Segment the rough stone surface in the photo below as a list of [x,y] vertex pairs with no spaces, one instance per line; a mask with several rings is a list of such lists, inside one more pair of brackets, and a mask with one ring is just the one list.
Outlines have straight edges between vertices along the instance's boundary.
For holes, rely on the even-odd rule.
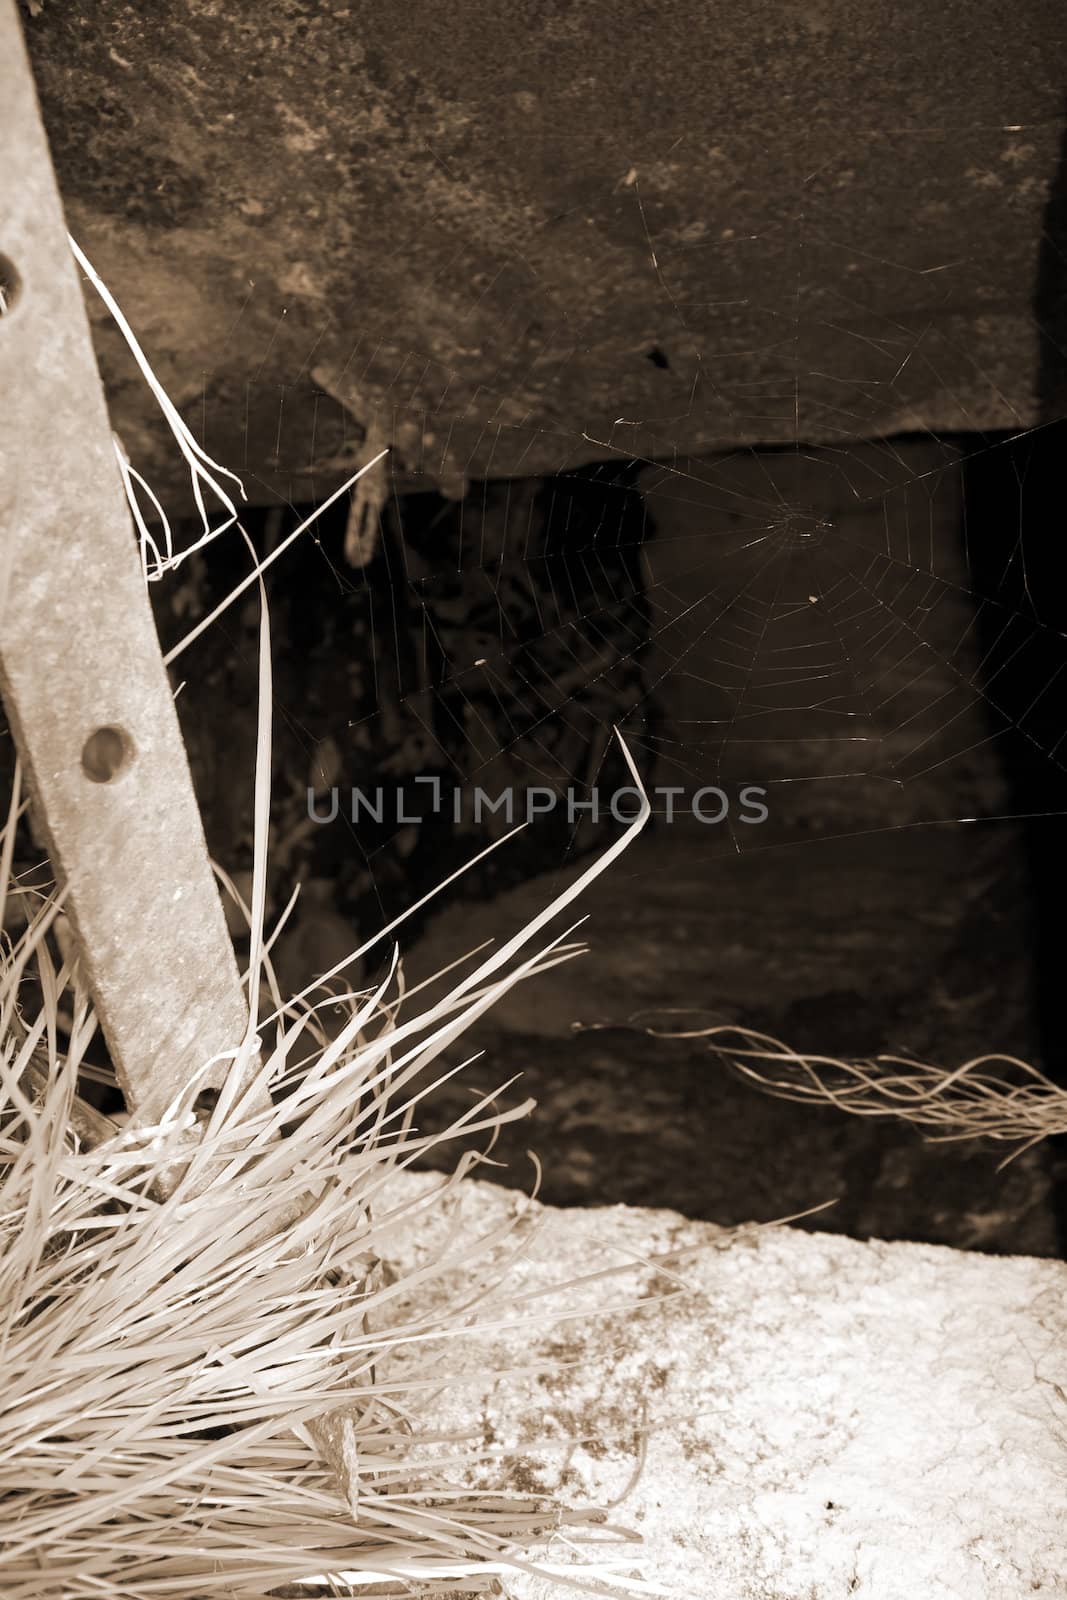
[[[571,1505],[613,1503],[609,1520],[642,1536],[634,1558],[671,1596],[721,1600],[983,1600],[1065,1596],[1063,1519],[1067,1511],[1067,1266],[1024,1258],[995,1259],[926,1246],[858,1242],[783,1229],[727,1231],[686,1221],[671,1212],[616,1209],[538,1212],[516,1224],[523,1251],[513,1279],[536,1296],[510,1312],[500,1333],[471,1340],[450,1353],[471,1383],[441,1400],[441,1430],[469,1424],[488,1372],[522,1365],[529,1374],[492,1382],[481,1408],[485,1443],[521,1454],[510,1471],[513,1488],[551,1490]],[[405,1270],[451,1246],[455,1228],[489,1230],[516,1218],[524,1202],[491,1186],[469,1183],[431,1220],[398,1235],[390,1257]],[[620,1278],[542,1296],[547,1285],[636,1261]],[[522,1578],[513,1591],[529,1600],[563,1593],[558,1584]],[[636,1295],[646,1303],[594,1320],[585,1314]],[[675,1273],[674,1284],[648,1264],[653,1260]]]
[[[1055,6],[1006,7],[998,0],[910,0],[889,10],[821,0],[784,12],[774,0],[697,4],[501,5],[498,0],[382,7],[367,0],[162,0],[150,7],[23,0],[26,28],[71,227],[118,295],[176,401],[258,500],[322,493],[349,472],[367,435],[391,439],[402,479],[456,484],[465,476],[537,474],[620,452],[657,458],[751,441],[831,441],[909,430],[1011,427],[1033,419],[1038,332],[1030,309],[1047,194],[1056,173],[1067,36]],[[101,316],[95,329],[116,425],[135,461],[163,491],[175,487],[173,457],[114,331]]]

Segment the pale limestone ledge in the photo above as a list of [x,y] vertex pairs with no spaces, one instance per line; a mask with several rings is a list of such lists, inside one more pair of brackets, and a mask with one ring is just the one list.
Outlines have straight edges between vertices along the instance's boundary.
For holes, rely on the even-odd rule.
[[[642,1431],[648,1429],[645,1468],[611,1520],[643,1535],[640,1566],[676,1600],[979,1600],[1067,1597],[1067,1264],[1026,1258],[996,1258],[925,1245],[869,1243],[786,1228],[731,1233],[664,1210],[534,1208],[540,1231],[523,1222],[520,1236],[528,1253],[516,1276],[530,1290],[633,1257],[668,1257],[688,1292],[596,1321],[539,1322],[550,1309],[580,1311],[655,1291],[654,1274],[645,1267],[509,1311],[506,1332],[453,1343],[449,1359],[473,1380],[434,1406],[444,1431],[474,1424],[498,1445],[575,1435],[586,1443],[531,1457],[510,1472],[513,1486],[549,1488],[572,1504],[610,1502],[632,1480]],[[402,1273],[503,1224],[524,1204],[513,1192],[469,1181],[439,1208],[395,1232],[388,1256]],[[533,1364],[548,1355],[571,1364],[556,1376],[507,1379],[481,1404],[478,1378],[490,1367]],[[522,1578],[507,1585],[526,1600],[564,1593],[558,1585]],[[439,1176],[396,1178],[397,1199],[434,1188]],[[452,1281],[470,1287],[474,1275],[464,1266]]]

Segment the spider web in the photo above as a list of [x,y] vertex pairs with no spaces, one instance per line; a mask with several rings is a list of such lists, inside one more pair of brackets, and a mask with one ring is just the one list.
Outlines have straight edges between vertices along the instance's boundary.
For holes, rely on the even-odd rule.
[[[243,401],[244,459],[228,463],[287,507],[261,536],[276,543],[337,481],[337,464],[392,442],[396,479],[369,498],[373,529],[354,566],[340,508],[312,529],[275,591],[302,592],[298,653],[338,650],[347,664],[308,695],[293,681],[278,710],[305,755],[309,786],[403,784],[431,775],[490,794],[547,785],[561,797],[552,816],[537,823],[536,866],[559,865],[598,839],[587,802],[622,782],[612,726],[624,736],[651,787],[655,814],[689,828],[695,852],[744,852],[813,837],[1016,817],[1033,810],[1035,790],[1012,787],[1011,768],[1020,759],[1047,781],[1040,810],[1065,815],[1067,637],[1033,573],[1051,533],[1046,513],[1022,508],[1029,457],[1041,455],[1054,415],[1033,426],[1042,330],[1036,312],[1028,328],[1036,375],[1024,394],[1006,394],[1001,370],[983,366],[981,342],[965,348],[958,308],[988,303],[992,318],[1002,291],[963,245],[958,260],[925,259],[921,237],[891,260],[834,231],[831,199],[842,172],[797,175],[795,203],[781,221],[755,234],[725,214],[658,233],[654,186],[633,167],[612,180],[614,203],[640,227],[648,326],[661,331],[640,355],[664,376],[662,410],[636,419],[623,394],[618,418],[564,428],[495,420],[489,457],[512,475],[469,482],[471,460],[485,460],[483,425],[466,460],[448,411],[449,370],[396,342],[396,330],[355,326],[341,371],[362,379],[385,346],[398,357],[392,381],[376,380],[376,424],[360,424],[338,398],[312,376],[324,330],[311,329],[302,370],[281,387],[263,377],[270,347],[249,367]],[[537,294],[527,263],[517,256],[510,272],[470,290],[472,315],[488,293],[499,306],[502,350]],[[675,260],[696,249],[715,254],[716,301],[685,305],[672,285]],[[583,331],[578,314],[541,334],[539,357],[580,372]],[[967,131],[1009,173],[1026,141],[1049,131],[1008,125]],[[406,831],[342,819],[340,825],[374,872]],[[531,440],[558,439],[560,472],[536,484],[518,475]],[[766,327],[765,348],[729,348],[732,304]],[[696,416],[734,447],[697,456],[678,451]],[[728,813],[712,826],[693,817],[690,795],[713,786],[729,797]],[[208,448],[224,423],[205,372],[199,434]],[[737,793],[747,786],[766,794],[767,817],[756,827],[738,817]],[[936,433],[919,422],[928,397],[953,426]],[[789,237],[787,291],[768,277]],[[910,137],[905,130],[867,130],[873,142]],[[252,287],[233,318],[236,330],[260,291]],[[254,441],[273,436],[273,452],[258,460]],[[482,814],[482,839],[500,827]]]

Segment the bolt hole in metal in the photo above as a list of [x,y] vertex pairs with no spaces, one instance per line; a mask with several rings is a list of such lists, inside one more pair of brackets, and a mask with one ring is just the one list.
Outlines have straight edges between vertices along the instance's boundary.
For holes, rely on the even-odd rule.
[[16,268],[9,258],[0,251],[0,317],[12,314],[20,297],[22,286],[21,278]]
[[200,1091],[195,1097],[192,1103],[192,1108],[197,1119],[202,1124],[207,1124],[218,1102],[220,1093],[219,1089],[215,1087],[209,1087]]
[[95,783],[105,784],[115,781],[129,765],[133,758],[134,750],[133,742],[123,729],[112,725],[106,725],[97,728],[86,740],[82,750],[81,763],[85,776]]

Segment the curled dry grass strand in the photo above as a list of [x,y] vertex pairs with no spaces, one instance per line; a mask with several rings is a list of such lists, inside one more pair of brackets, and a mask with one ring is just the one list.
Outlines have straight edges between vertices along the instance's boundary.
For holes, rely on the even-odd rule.
[[856,1116],[900,1118],[925,1131],[932,1143],[984,1138],[1015,1145],[1006,1162],[1043,1139],[1067,1133],[1067,1091],[1032,1064],[1009,1054],[989,1053],[974,1057],[953,1068],[944,1068],[903,1055],[887,1054],[851,1060],[794,1050],[770,1034],[729,1023],[692,1027],[645,1023],[634,1017],[630,1023],[653,1037],[703,1040],[716,1055],[750,1081],[779,1098],[810,1105],[828,1105]]

